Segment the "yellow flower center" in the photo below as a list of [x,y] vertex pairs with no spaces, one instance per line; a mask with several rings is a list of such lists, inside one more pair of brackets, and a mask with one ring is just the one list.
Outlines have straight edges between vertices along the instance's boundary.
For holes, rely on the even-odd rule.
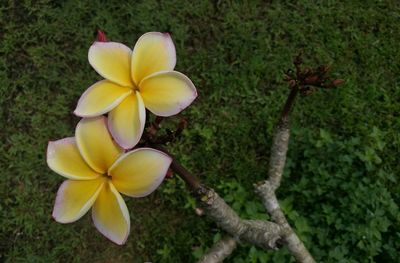
[[136,84],[132,83],[131,89],[134,91],[138,91],[139,92],[140,91],[138,86]]

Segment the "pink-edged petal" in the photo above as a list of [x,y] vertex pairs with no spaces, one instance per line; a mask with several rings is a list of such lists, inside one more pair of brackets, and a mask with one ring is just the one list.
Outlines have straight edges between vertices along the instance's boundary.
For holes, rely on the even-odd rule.
[[129,235],[130,229],[130,219],[128,210],[124,201],[121,196],[110,181],[103,187],[103,188],[93,206],[92,213],[93,222],[96,227],[103,235],[116,244],[121,245],[125,243]]
[[117,107],[112,110],[109,114],[108,122],[110,131],[116,141],[119,145],[125,149],[129,149],[134,147],[139,141],[142,135],[144,129],[146,114],[144,105],[141,96],[139,92],[135,92],[130,95],[121,102]]
[[172,158],[163,152],[149,148],[140,148],[122,155],[113,165],[109,170],[109,174],[111,175],[113,184],[121,193],[134,197],[142,197],[150,194],[160,185],[164,178],[172,161]]
[[131,66],[132,78],[136,84],[139,84],[141,80],[150,75],[158,71],[173,70],[175,66],[176,62],[176,54],[175,47],[171,38],[168,33],[153,32],[148,32],[141,36],[137,42],[132,53],[132,62]]
[[124,87],[107,80],[103,80],[96,83],[87,89],[82,95],[79,100],[76,108],[74,112],[77,116],[84,117],[92,117],[99,116],[108,112],[114,108],[125,98],[132,92],[132,88]]
[[70,137],[55,141],[51,141],[48,143],[47,154],[47,163],[50,169],[59,174],[67,178],[77,180],[85,180],[94,179],[100,176],[100,174],[93,170],[85,161],[82,157],[78,149],[75,137]]
[[190,105],[197,96],[196,88],[190,79],[182,73],[174,71],[164,71],[155,73],[142,80],[139,85],[140,93],[141,94],[146,108],[156,115],[165,117],[175,115]]
[[101,42],[95,41],[89,49],[88,56],[88,60],[91,65],[100,75],[109,80],[120,85],[127,87],[132,87],[132,83],[130,73],[131,56],[132,52],[128,47],[120,43],[114,42]]
[[64,223],[70,223],[75,221],[81,218],[92,206],[100,192],[105,182],[104,177],[100,177],[92,180],[81,181],[71,180],[64,181],[58,190],[53,211],[53,217],[57,222]]
[[107,127],[107,118],[100,116],[99,117],[89,118],[84,118],[77,124],[75,132],[78,148],[85,161],[97,172],[104,174],[124,150],[112,139]]

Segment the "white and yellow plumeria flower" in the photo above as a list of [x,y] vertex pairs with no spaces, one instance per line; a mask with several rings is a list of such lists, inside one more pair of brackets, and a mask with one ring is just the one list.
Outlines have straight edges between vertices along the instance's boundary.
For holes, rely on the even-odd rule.
[[141,148],[125,153],[122,148],[113,141],[107,129],[106,118],[101,116],[99,117],[82,119],[76,127],[75,136],[55,141],[49,143],[47,151],[47,163],[52,170],[69,179],[62,183],[58,191],[53,212],[53,216],[58,223],[69,223],[78,220],[92,207],[92,218],[97,229],[110,240],[118,244],[122,244],[126,242],[130,229],[130,220],[128,210],[124,201],[119,192],[132,197],[142,197],[150,194],[161,184],[172,161],[171,157],[159,151],[148,148]]
[[126,149],[134,147],[140,139],[145,125],[145,107],[156,115],[165,117],[175,115],[187,107],[197,96],[197,91],[190,79],[183,74],[173,70],[176,63],[175,47],[169,34],[154,32],[149,32],[140,37],[133,50],[120,43],[112,42],[102,42],[96,41],[90,48],[88,54],[89,63],[105,80],[99,81],[86,90],[79,100],[74,114],[83,117],[92,117],[101,115],[109,112],[108,120],[110,131],[117,143]]

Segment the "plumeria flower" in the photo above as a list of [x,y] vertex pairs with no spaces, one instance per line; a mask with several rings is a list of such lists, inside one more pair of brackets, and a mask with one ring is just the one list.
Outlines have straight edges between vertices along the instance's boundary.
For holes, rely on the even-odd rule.
[[95,226],[102,234],[112,241],[120,245],[125,243],[130,231],[130,219],[128,210],[124,201],[119,192],[132,197],[144,197],[153,192],[162,182],[172,161],[171,157],[159,151],[148,148],[141,148],[125,153],[123,149],[113,141],[106,125],[107,119],[102,116],[91,118],[83,118],[76,127],[75,136],[48,143],[47,154],[47,163],[52,170],[68,179],[62,183],[58,191],[53,211],[53,216],[56,221],[62,223],[71,223],[81,218],[92,207],[92,218]]
[[110,131],[116,142],[124,148],[129,149],[136,145],[140,139],[144,128],[146,116],[145,108],[158,116],[171,116],[180,112],[188,106],[197,96],[196,88],[188,77],[181,73],[173,70],[176,63],[176,54],[174,45],[169,34],[156,32],[149,32],[140,37],[133,50],[121,43],[96,41],[90,48],[88,54],[89,64],[105,79],[98,82],[87,89],[79,99],[75,114],[82,117],[90,117],[99,116],[109,112],[108,122]]

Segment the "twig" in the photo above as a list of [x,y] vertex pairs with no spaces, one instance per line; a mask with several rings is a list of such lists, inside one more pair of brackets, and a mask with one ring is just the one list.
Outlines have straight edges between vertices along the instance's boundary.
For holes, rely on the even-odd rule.
[[171,167],[170,168],[184,180],[187,185],[189,185],[192,191],[196,192],[203,187],[200,182],[198,178],[192,174],[182,166],[170,152],[164,148],[156,144],[155,148],[169,155],[172,159]]
[[230,236],[226,236],[214,244],[212,248],[210,248],[207,252],[198,262],[199,263],[218,263],[223,262],[223,260],[229,256],[233,251],[236,248],[237,244],[236,240]]
[[289,95],[286,101],[282,111],[280,119],[280,123],[278,123],[278,127],[280,125],[286,125],[287,127],[288,118],[289,120],[289,115],[293,107],[295,99],[298,93],[299,89],[297,85],[295,85],[291,90]]

